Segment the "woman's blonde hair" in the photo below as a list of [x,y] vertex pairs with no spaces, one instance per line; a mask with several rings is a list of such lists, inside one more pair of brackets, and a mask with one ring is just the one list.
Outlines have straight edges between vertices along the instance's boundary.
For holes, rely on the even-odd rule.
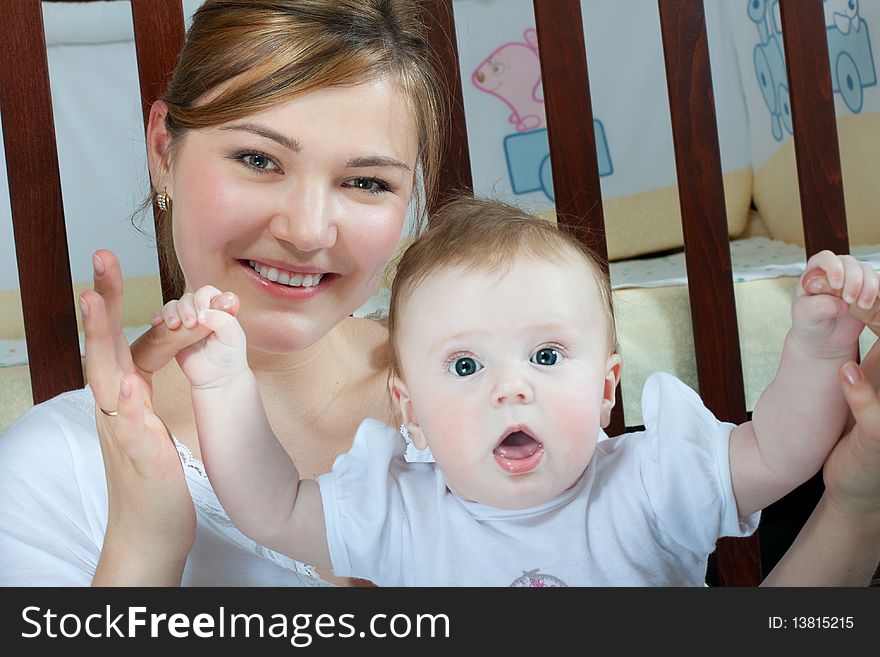
[[[419,161],[425,194],[423,199],[413,190],[419,218],[434,198],[444,132],[442,98],[422,20],[422,8],[417,0],[207,0],[195,13],[163,100],[167,104],[166,129],[171,137],[170,153],[187,130],[208,128],[264,111],[311,91],[333,86],[366,83],[386,76],[398,83],[406,96],[418,129]],[[173,246],[170,208],[159,215],[157,234],[159,252],[171,271],[172,284],[181,289],[183,277]],[[222,87],[222,92],[205,100],[207,93]]]
[[463,267],[466,271],[503,272],[520,256],[527,255],[552,262],[558,261],[567,253],[583,259],[595,277],[605,311],[609,354],[617,352],[616,331],[612,306],[611,284],[602,260],[573,234],[564,228],[529,214],[518,208],[498,201],[468,197],[460,197],[444,205],[431,216],[429,228],[408,247],[396,264],[390,301],[388,322],[389,338],[389,362],[391,374],[402,376],[400,357],[397,344],[402,306],[420,283],[435,272],[454,267]]

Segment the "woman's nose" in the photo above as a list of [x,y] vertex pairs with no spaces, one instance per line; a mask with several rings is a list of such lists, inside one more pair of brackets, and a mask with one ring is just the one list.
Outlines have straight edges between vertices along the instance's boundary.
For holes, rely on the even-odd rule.
[[299,251],[308,252],[328,248],[335,244],[337,236],[337,226],[333,216],[331,200],[328,194],[316,188],[306,189],[300,188],[286,196],[284,205],[278,208],[270,221],[269,230],[275,237],[292,245]]
[[514,372],[505,372],[497,381],[492,391],[492,395],[491,402],[494,407],[500,407],[506,404],[524,404],[531,403],[534,398],[534,392],[532,387],[524,377]]

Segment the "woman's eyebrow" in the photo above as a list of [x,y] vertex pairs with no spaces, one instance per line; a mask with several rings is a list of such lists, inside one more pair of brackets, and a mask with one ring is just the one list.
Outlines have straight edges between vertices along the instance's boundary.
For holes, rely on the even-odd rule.
[[345,165],[348,168],[384,167],[393,167],[405,170],[410,172],[410,167],[404,163],[394,158],[385,156],[365,156],[363,157],[355,157],[348,160]]
[[273,141],[290,150],[298,153],[302,148],[301,144],[294,139],[272,129],[262,125],[253,123],[238,123],[233,125],[223,126],[220,129],[227,130],[242,130]]

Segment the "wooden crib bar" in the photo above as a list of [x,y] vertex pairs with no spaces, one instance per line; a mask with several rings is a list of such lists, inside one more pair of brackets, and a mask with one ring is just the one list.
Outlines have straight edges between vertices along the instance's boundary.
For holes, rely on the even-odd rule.
[[828,49],[822,0],[781,0],[779,4],[784,34],[785,57],[790,90],[792,122],[807,257],[823,249],[829,249],[838,253],[849,253],[849,247],[842,178]]
[[[184,38],[184,21],[181,0],[131,0],[131,5],[144,123],[146,128],[152,103],[164,92],[182,46]],[[168,263],[160,256],[159,261],[160,277],[164,302],[179,298],[183,290],[174,289],[170,279]],[[154,222],[157,222],[157,209],[153,207]]]
[[[747,419],[721,163],[704,10],[702,0],[660,0],[659,8],[681,212],[692,326],[700,394],[707,406],[719,419],[739,424]],[[722,585],[755,586],[761,581],[760,555],[757,534],[748,539],[719,541],[716,552],[719,580]]]
[[83,387],[83,381],[60,181],[48,71],[47,56],[40,0],[17,0],[6,4],[0,30],[0,102],[14,236],[33,399],[36,404],[65,391]]
[[[602,258],[607,274],[608,262],[603,209],[584,36],[580,0],[533,0],[539,49],[554,191],[557,223],[574,229],[581,240]],[[610,435],[617,435],[624,432],[622,390],[618,385],[617,398],[608,429]]]
[[438,184],[438,198],[434,199],[435,206],[454,193],[472,193],[473,187],[465,118],[461,75],[459,71],[459,62],[452,0],[425,0],[423,7],[424,20],[428,30],[428,36],[435,60],[435,67],[443,83],[447,97],[448,119],[443,127],[444,141]]
[[700,396],[716,416],[725,421],[740,423],[746,421],[746,411],[724,193],[708,48],[702,0],[661,0],[659,5],[684,241],[685,256]]

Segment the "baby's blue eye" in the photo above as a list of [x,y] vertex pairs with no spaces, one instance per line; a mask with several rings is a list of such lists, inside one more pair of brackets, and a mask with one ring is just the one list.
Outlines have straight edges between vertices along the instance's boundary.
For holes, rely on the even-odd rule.
[[546,366],[550,366],[558,364],[565,358],[564,355],[557,350],[549,347],[545,347],[536,351],[531,357],[530,361],[536,364]]
[[483,365],[471,357],[460,357],[450,364],[448,369],[449,373],[461,377],[469,376],[484,368]]

